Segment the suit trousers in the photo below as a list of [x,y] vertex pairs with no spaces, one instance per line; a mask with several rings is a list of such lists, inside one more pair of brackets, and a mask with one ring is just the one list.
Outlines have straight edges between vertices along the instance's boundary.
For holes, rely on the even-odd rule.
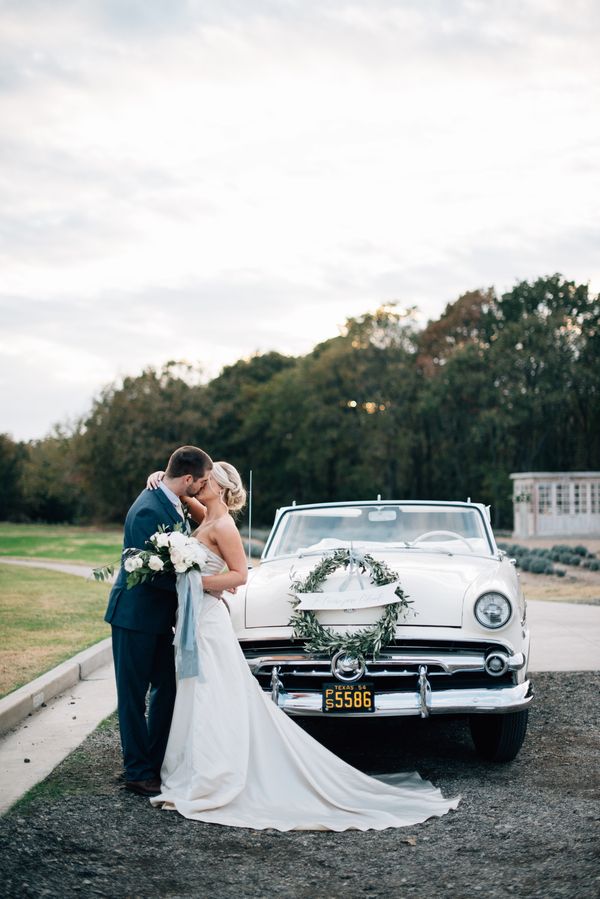
[[168,738],[176,693],[176,680],[172,633],[151,634],[112,625],[112,643],[117,689],[119,723],[126,781],[138,781],[159,777]]

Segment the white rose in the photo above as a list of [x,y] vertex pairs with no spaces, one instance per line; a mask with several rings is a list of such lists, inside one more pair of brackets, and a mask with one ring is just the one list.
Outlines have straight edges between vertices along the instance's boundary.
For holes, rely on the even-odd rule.
[[199,548],[197,544],[196,546],[190,545],[184,548],[182,555],[185,561],[190,565],[194,563],[198,563],[203,560],[204,557],[203,554],[199,553]]
[[130,573],[143,567],[143,560],[138,556],[131,556],[126,559],[124,563],[124,567],[127,572]]
[[168,534],[168,545],[172,547],[180,547],[184,546],[187,542],[188,538],[181,532],[176,531]]
[[193,558],[196,563],[200,565],[206,562],[207,558],[207,553],[205,548],[201,544],[196,541],[196,545],[193,549]]
[[151,555],[148,561],[148,565],[151,570],[156,572],[161,571],[164,567],[164,563],[160,557],[156,555]]
[[165,547],[169,545],[169,535],[165,533],[159,533],[154,535],[153,542],[158,547]]
[[169,554],[172,562],[174,566],[182,563],[183,559],[183,553],[179,548],[171,547]]
[[187,564],[183,561],[174,564],[175,572],[178,573],[184,573],[186,572],[188,568]]

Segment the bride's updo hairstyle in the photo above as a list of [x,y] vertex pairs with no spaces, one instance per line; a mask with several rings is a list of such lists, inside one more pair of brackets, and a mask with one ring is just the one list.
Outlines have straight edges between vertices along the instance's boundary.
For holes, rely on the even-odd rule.
[[222,496],[223,500],[231,512],[236,512],[242,509],[246,502],[246,491],[244,487],[239,473],[234,466],[226,462],[223,461],[214,463],[210,474],[222,491]]

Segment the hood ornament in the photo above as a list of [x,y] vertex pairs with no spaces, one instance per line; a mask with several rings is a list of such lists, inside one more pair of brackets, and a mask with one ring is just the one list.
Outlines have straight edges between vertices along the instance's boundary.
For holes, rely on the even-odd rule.
[[364,675],[366,668],[365,662],[361,659],[347,653],[347,650],[340,650],[332,657],[331,664],[331,671],[333,676],[338,680],[349,683],[357,681]]

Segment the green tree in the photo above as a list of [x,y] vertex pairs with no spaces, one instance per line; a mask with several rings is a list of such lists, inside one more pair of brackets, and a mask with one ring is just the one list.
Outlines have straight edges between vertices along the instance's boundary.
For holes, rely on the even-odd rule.
[[3,433],[0,437],[0,520],[18,520],[24,516],[22,485],[23,467],[28,452],[25,444],[14,441],[9,434]]
[[191,444],[203,447],[210,430],[207,420],[206,387],[197,383],[198,370],[178,363],[169,363],[160,370],[149,368],[137,377],[126,377],[122,384],[106,387],[95,401],[90,415],[84,420],[77,440],[76,459],[83,489],[88,497],[91,515],[100,520],[121,520],[131,503],[143,488],[148,474],[155,469],[164,468],[173,449],[180,445]]
[[255,508],[259,517],[266,519],[279,506],[295,500],[299,502],[374,497],[379,493],[387,496],[414,495],[413,461],[415,438],[411,418],[417,381],[414,366],[414,326],[412,314],[404,315],[389,307],[383,307],[372,314],[348,320],[340,336],[318,345],[292,369],[278,374],[267,383],[245,422],[244,441],[252,455],[252,463],[256,476]]
[[75,450],[78,431],[77,427],[69,429],[57,425],[51,434],[40,440],[32,441],[28,444],[26,456],[23,465],[22,482],[23,508],[29,520],[56,523],[72,522],[85,519],[89,511],[86,493],[82,488],[82,484],[75,460]]
[[80,518],[119,520],[142,487],[149,471],[164,466],[173,448],[186,442],[201,446],[215,458],[233,462],[245,478],[253,468],[255,523],[270,524],[276,507],[286,503],[365,498],[478,499],[494,506],[497,524],[507,526],[511,520],[510,472],[522,470],[600,468],[600,303],[587,287],[554,275],[518,283],[499,298],[492,289],[467,291],[419,333],[413,309],[402,313],[393,303],[347,321],[338,336],[319,344],[304,357],[292,358],[276,353],[257,354],[227,367],[207,385],[200,382],[200,369],[173,363],[107,387],[94,402],[90,414],[72,431],[56,431],[44,440],[18,445],[6,435],[0,438],[1,513],[57,520]]

